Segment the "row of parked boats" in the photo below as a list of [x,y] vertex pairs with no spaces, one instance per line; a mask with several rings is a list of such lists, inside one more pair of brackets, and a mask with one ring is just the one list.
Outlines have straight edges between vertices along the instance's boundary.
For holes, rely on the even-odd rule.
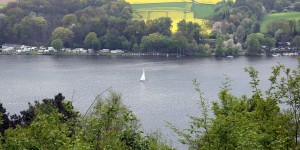
[[278,57],[283,55],[284,56],[296,56],[300,55],[296,52],[294,53],[282,53],[282,55],[279,53],[275,53],[271,55],[274,57]]

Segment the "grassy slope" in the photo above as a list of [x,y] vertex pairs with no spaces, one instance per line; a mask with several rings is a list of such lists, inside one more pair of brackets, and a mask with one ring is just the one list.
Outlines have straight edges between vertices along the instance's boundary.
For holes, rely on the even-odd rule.
[[4,4],[0,4],[0,9],[4,7],[6,6]]
[[135,9],[151,8],[156,7],[179,7],[184,8],[186,5],[186,3],[149,3],[145,4],[132,4],[132,8]]
[[172,27],[173,25],[172,31],[176,31],[177,29],[177,23],[183,19],[186,19],[186,21],[190,21],[199,23],[200,25],[203,24],[203,19],[207,19],[213,12],[215,7],[215,5],[209,4],[194,4],[187,2],[183,2],[179,3],[177,2],[173,2],[171,3],[153,3],[133,4],[131,5],[134,11],[133,17],[136,19],[147,20],[148,18],[151,19],[168,16],[169,17],[173,20]]
[[286,19],[290,20],[292,19],[299,20],[300,18],[300,12],[290,12],[286,13],[280,13],[270,14],[264,17],[264,18],[261,24],[261,32],[265,33],[266,32],[266,28],[267,24],[268,24],[273,21],[282,19]]
[[[156,3],[166,3],[181,2],[191,2],[194,0],[124,0],[132,4],[141,4]],[[193,1],[197,3],[208,4],[215,4],[223,0],[195,0]]]
[[194,12],[194,14],[195,18],[204,19],[211,15],[213,13],[215,6],[216,5],[208,4],[194,4],[190,9],[191,3],[149,3],[147,4],[133,4],[132,7],[135,11],[139,12],[144,11],[184,11],[190,11]]
[[209,17],[209,16],[213,14],[215,7],[215,5],[207,4],[195,4],[192,6],[192,10],[194,13],[195,18],[205,19]]

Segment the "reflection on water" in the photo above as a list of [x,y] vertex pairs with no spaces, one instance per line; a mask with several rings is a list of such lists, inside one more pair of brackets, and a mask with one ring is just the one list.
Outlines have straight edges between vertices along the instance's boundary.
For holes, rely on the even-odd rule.
[[[250,80],[247,74],[243,70],[244,67],[253,66],[260,72],[261,87],[266,89],[269,85],[267,80],[271,70],[271,66],[281,63],[292,68],[296,68],[297,64],[296,58],[292,57],[280,57],[276,58],[262,57],[257,58],[253,57],[242,57],[231,59],[201,58],[164,58],[154,57],[146,58],[118,57],[82,56],[0,56],[0,101],[11,114],[27,108],[27,102],[31,102],[45,98],[51,98],[60,92],[69,100],[73,99],[73,103],[80,112],[84,113],[97,95],[109,87],[116,91],[121,92],[124,103],[129,106],[142,122],[144,130],[153,131],[160,129],[168,139],[173,141],[173,145],[181,149],[185,148],[176,141],[176,136],[169,129],[165,127],[166,122],[170,122],[179,127],[184,128],[189,120],[187,115],[192,115],[199,114],[197,95],[192,84],[192,80],[196,78],[200,83],[202,89],[209,101],[217,100],[217,94],[219,90],[225,74],[233,80],[232,85],[232,92],[237,95],[245,94],[249,94],[250,89],[248,83]],[[143,67],[145,69],[148,82],[139,82]]]

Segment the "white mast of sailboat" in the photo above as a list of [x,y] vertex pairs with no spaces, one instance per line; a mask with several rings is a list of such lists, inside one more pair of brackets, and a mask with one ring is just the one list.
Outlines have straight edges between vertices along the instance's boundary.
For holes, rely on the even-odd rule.
[[143,72],[141,77],[140,80],[141,81],[145,81],[146,80],[145,75],[145,71],[143,67]]

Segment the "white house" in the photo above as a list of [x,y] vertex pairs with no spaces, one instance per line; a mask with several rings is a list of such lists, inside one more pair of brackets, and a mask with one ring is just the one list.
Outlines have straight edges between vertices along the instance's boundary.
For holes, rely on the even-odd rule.
[[86,50],[89,52],[87,53],[94,53],[94,51],[95,50],[91,49]]
[[88,51],[86,49],[80,48],[76,48],[71,51],[74,53],[87,53]]
[[68,52],[72,52],[72,49],[68,48],[65,48],[64,51]]
[[99,51],[102,53],[107,53],[111,51],[108,49],[103,49]]
[[123,53],[125,52],[122,50],[112,50],[110,51],[112,54]]
[[4,47],[6,48],[2,48],[2,52],[15,52],[15,48],[13,47]]

